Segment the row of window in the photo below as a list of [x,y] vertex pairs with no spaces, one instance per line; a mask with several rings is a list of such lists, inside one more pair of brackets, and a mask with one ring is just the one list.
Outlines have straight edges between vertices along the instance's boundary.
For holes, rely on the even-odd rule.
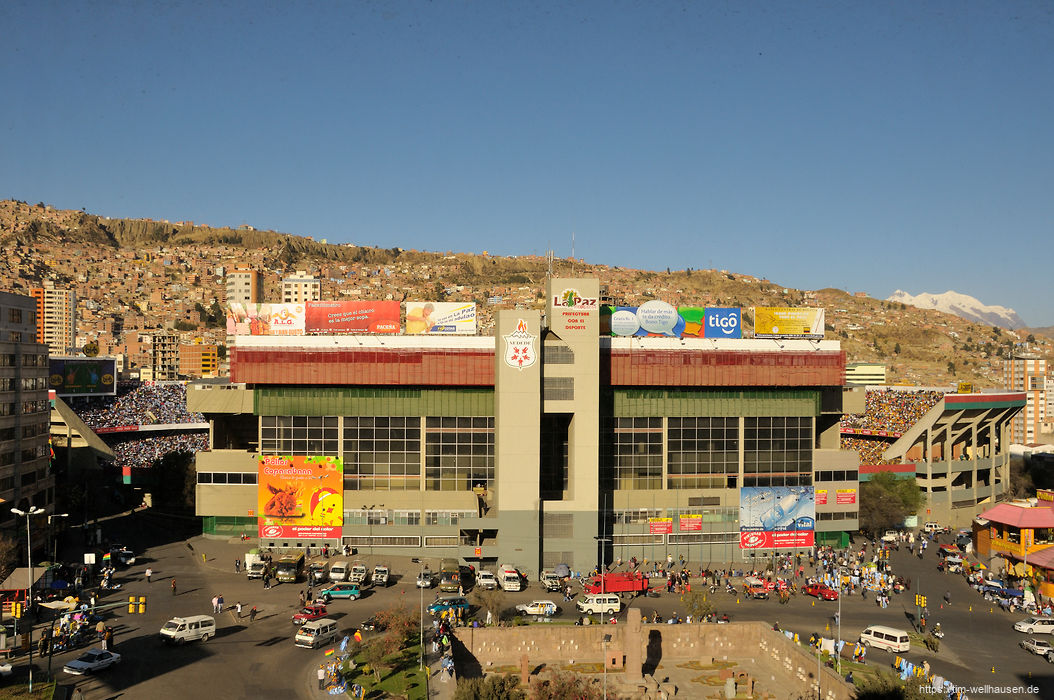
[[240,484],[257,485],[257,474],[253,472],[199,472],[197,475],[197,483],[202,484]]
[[823,470],[815,472],[815,482],[822,482],[851,481],[854,482],[859,480],[859,472],[855,469],[850,470]]

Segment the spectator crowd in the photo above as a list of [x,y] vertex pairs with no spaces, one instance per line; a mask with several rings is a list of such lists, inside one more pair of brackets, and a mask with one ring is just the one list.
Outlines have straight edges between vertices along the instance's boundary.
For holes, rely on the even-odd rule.
[[208,448],[208,436],[206,432],[157,435],[133,438],[114,442],[110,445],[116,457],[114,463],[116,467],[144,468],[151,467],[156,461],[173,452],[185,452],[194,453]]
[[72,407],[90,428],[94,429],[133,425],[170,424],[204,422],[203,415],[187,410],[186,384],[182,382],[120,382],[117,387],[116,397],[94,397],[72,401]]
[[[884,431],[891,433],[903,433],[916,424],[924,415],[944,398],[946,392],[929,390],[913,391],[888,390],[868,391],[866,395],[866,412],[862,414],[846,414],[840,423],[843,430],[861,430]],[[891,443],[891,438],[879,436],[864,436],[845,434],[841,436],[841,449],[860,453],[862,464],[872,465],[890,463],[880,456]]]

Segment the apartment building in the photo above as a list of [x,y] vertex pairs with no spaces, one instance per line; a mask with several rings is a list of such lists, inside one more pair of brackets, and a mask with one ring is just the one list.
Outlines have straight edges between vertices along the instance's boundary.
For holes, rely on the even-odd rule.
[[1048,403],[1047,382],[1047,362],[1038,355],[1026,352],[1020,352],[1003,361],[1003,384],[1008,389],[1026,393],[1026,408],[1011,421],[1011,443],[1026,445],[1035,443],[1040,435],[1042,425],[1046,420]]
[[30,288],[31,297],[36,300],[36,341],[48,345],[51,354],[73,354],[76,350],[76,295],[72,289],[60,288],[56,287],[53,281],[46,280],[41,287]]
[[174,334],[158,333],[153,336],[151,356],[151,366],[152,370],[151,377],[152,381],[171,381],[179,378],[180,367],[179,362],[178,336]]
[[[0,528],[17,538],[24,538],[25,524],[11,513],[12,507],[26,511],[33,507],[53,509],[55,479],[50,469],[49,429],[50,423],[48,347],[37,341],[36,313],[39,299],[0,291],[0,499],[6,506],[0,509]],[[44,533],[44,528],[37,528],[37,532]],[[19,552],[26,552],[23,545]]]
[[218,376],[219,363],[218,346],[213,343],[200,343],[180,344],[178,351],[179,357],[178,362],[180,376],[192,378],[214,378]]
[[321,301],[321,280],[309,274],[305,271],[298,271],[293,275],[282,279],[282,303],[303,303],[309,301]]
[[226,274],[226,297],[227,303],[236,303],[253,304],[262,302],[262,273],[258,270],[240,267],[234,269]]

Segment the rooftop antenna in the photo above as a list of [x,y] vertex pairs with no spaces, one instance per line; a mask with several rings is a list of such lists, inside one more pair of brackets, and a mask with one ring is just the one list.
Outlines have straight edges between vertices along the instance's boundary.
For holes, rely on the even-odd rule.
[[553,273],[553,264],[554,254],[551,248],[547,250],[546,257],[547,264],[548,268],[547,277],[552,279]]

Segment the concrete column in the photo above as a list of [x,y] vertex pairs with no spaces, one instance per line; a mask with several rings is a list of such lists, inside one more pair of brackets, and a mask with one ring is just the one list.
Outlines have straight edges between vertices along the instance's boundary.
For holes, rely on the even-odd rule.
[[643,646],[643,638],[641,612],[639,608],[634,607],[628,609],[626,623],[621,626],[622,645],[626,653],[625,676],[626,682],[630,685],[643,682],[641,650]]

